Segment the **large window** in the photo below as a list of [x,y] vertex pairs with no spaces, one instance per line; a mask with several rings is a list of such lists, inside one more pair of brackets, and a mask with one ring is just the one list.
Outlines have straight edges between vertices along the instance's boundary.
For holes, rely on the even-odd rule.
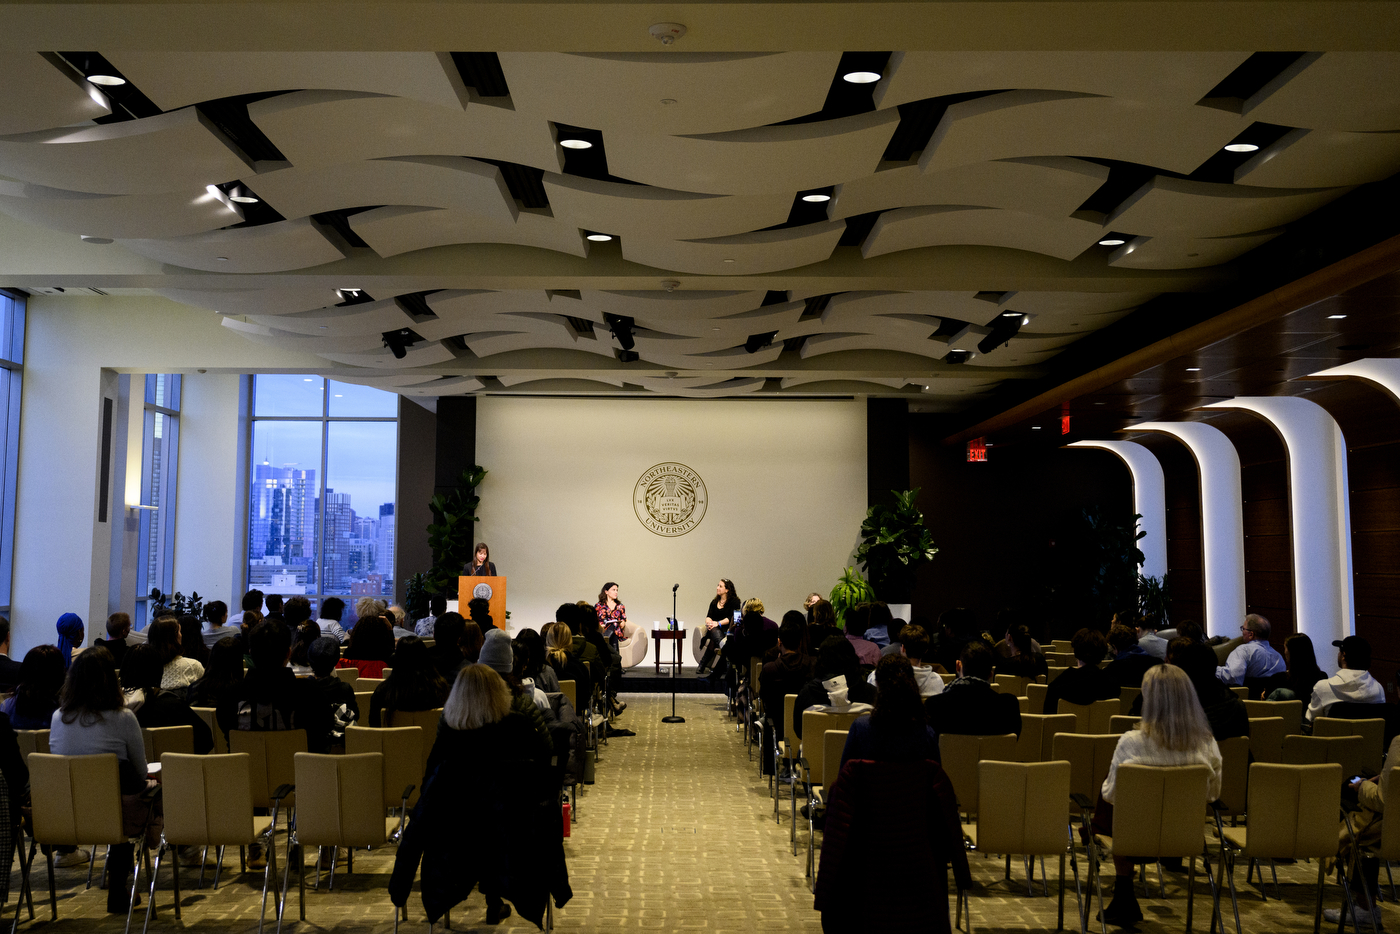
[[247,588],[285,595],[391,596],[394,591],[395,509],[397,445],[397,395],[313,376],[259,375],[254,378],[249,510],[249,544]]
[[16,489],[21,401],[22,371],[25,325],[25,300],[20,296],[0,289],[0,611],[8,615],[11,597]]
[[176,484],[178,472],[181,376],[172,374],[145,375],[143,401],[143,431],[140,494],[140,525],[138,543],[136,627],[143,628],[147,619],[147,606],[150,593],[155,588],[166,594],[172,589],[174,564]]

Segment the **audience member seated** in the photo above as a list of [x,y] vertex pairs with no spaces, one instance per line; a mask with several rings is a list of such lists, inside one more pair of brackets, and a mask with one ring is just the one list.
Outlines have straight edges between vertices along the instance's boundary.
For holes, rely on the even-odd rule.
[[[1361,880],[1364,884],[1351,889],[1357,906],[1349,918],[1357,930],[1382,928],[1381,909],[1371,900],[1379,891],[1379,858],[1361,856],[1361,851],[1381,845],[1385,806],[1385,790],[1394,778],[1393,771],[1400,762],[1400,735],[1392,740],[1386,753],[1382,773],[1367,779],[1348,777],[1349,789],[1356,794],[1354,807],[1348,796],[1344,796],[1344,808],[1349,812],[1347,821],[1340,824],[1338,860],[1346,867],[1347,875],[1353,880]],[[1341,923],[1342,909],[1327,909],[1322,916],[1330,925]]]
[[[262,591],[253,589],[245,593],[240,603],[240,611],[228,619],[228,625],[242,630],[256,624],[262,617],[264,595]],[[245,620],[249,613],[257,614],[256,620]],[[247,621],[248,627],[244,626]]]
[[308,619],[303,619],[298,626],[293,627],[293,644],[291,658],[291,667],[295,677],[311,677],[312,673],[308,653],[310,645],[318,638],[322,636],[319,626],[314,622]]
[[334,670],[341,657],[340,645],[334,637],[323,635],[314,640],[308,650],[308,656],[313,675],[312,682],[320,698],[330,712],[327,740],[328,746],[333,749],[337,747],[343,748],[346,728],[358,722],[359,713],[353,686],[348,682],[336,676]]
[[1017,697],[995,691],[990,684],[996,655],[987,643],[978,638],[965,643],[961,656],[955,663],[957,677],[940,693],[925,700],[925,710],[929,726],[938,734],[998,735],[1021,732],[1021,716]]
[[[605,711],[614,716],[622,712],[616,698],[616,686],[621,676],[620,656],[614,652],[601,635],[596,614],[591,604],[576,604],[569,627],[576,632],[582,632],[584,639],[594,650],[597,661],[591,663],[591,669],[594,673],[594,682],[600,686],[604,695]],[[586,653],[583,660],[589,660]]]
[[494,628],[498,628],[489,613],[489,601],[481,598],[474,598],[468,601],[469,618],[479,625],[484,634]]
[[[213,749],[213,736],[206,722],[191,710],[189,705],[179,693],[159,688],[163,670],[160,652],[154,645],[145,644],[132,647],[127,653],[120,672],[120,678],[128,708],[134,711],[138,721],[143,728],[190,726],[194,733],[194,753],[201,755],[209,754]],[[133,706],[132,701],[137,695],[142,699]]]
[[591,675],[581,662],[572,652],[574,642],[572,633],[567,623],[558,621],[545,625],[544,632],[547,663],[553,670],[558,681],[574,680],[577,703],[575,709],[585,709],[592,694],[592,686]]
[[[459,664],[458,670],[466,664],[476,664],[484,641],[484,635],[479,625],[474,620],[464,620],[461,637],[459,643],[464,660]],[[441,617],[439,623],[443,622]],[[576,636],[576,641],[580,638]]]
[[811,620],[808,625],[807,638],[807,653],[815,657],[826,640],[832,636],[842,634],[838,627],[833,606],[826,599],[819,599],[809,607]]
[[184,657],[182,649],[182,631],[178,620],[172,616],[162,616],[148,626],[148,643],[159,651],[164,666],[160,685],[162,689],[179,691],[186,696],[188,687],[203,676],[205,667],[196,659]]
[[94,639],[94,645],[102,647],[111,653],[118,668],[120,668],[124,655],[128,648],[127,637],[131,633],[132,625],[130,615],[123,612],[111,614],[106,623],[107,639]]
[[[923,661],[930,650],[930,641],[927,633],[922,626],[908,625],[901,628],[901,643],[891,643],[897,647],[893,655],[901,655],[909,660],[921,696],[926,698],[942,692],[944,684],[942,677]],[[875,685],[875,673],[871,672],[867,679],[868,683]],[[892,656],[882,654],[882,659]]]
[[939,760],[938,742],[936,732],[927,725],[923,701],[919,693],[912,666],[907,658],[896,655],[882,658],[875,672],[876,695],[873,710],[869,716],[857,718],[848,728],[848,737],[842,752],[841,766],[851,759],[890,761]]
[[326,753],[330,727],[330,710],[311,680],[297,680],[288,666],[291,649],[290,635],[283,624],[265,619],[256,625],[247,637],[254,666],[236,689],[228,693],[217,709],[217,721],[225,734],[240,730],[247,731],[306,730],[309,752]]
[[1150,668],[1163,663],[1160,659],[1149,654],[1142,648],[1135,630],[1120,624],[1114,624],[1110,630],[1107,641],[1115,657],[1102,671],[1117,688],[1140,688],[1144,674]]
[[975,613],[964,608],[959,607],[946,610],[938,617],[937,633],[931,634],[933,641],[933,658],[929,660],[932,664],[938,665],[942,671],[951,673],[955,670],[963,648],[970,641],[981,640]]
[[340,625],[345,608],[344,602],[336,597],[329,597],[320,602],[319,617],[316,621],[321,630],[322,634],[336,639],[339,644],[343,646],[348,642],[348,635]]
[[65,671],[70,667],[74,649],[82,650],[85,633],[83,621],[76,613],[65,613],[57,620],[56,629],[58,637],[56,644],[62,658]]
[[392,605],[386,608],[385,616],[391,624],[393,635],[396,641],[406,636],[415,635],[413,629],[405,626],[406,618],[406,613],[402,607],[397,605]]
[[436,593],[429,596],[429,615],[417,621],[414,627],[415,634],[421,638],[428,639],[434,638],[436,618],[446,613],[446,593]]
[[1077,666],[1064,672],[1048,685],[1044,703],[1044,714],[1054,714],[1058,712],[1058,704],[1061,699],[1080,705],[1087,705],[1096,701],[1119,697],[1120,687],[1099,665],[1107,652],[1107,643],[1102,633],[1083,627],[1073,636],[1071,642]]
[[[155,783],[148,780],[143,737],[136,715],[126,708],[111,654],[103,648],[95,647],[82,653],[73,661],[63,687],[60,709],[54,713],[51,722],[50,749],[53,754],[71,756],[113,753],[117,756],[126,832],[133,833],[146,821],[140,799],[150,797]],[[107,908],[108,913],[127,913],[131,887],[128,880],[133,864],[133,846],[124,843],[110,846],[106,856]]]
[[520,631],[515,638],[515,645],[524,651],[524,663],[517,673],[522,681],[528,680],[538,689],[547,693],[559,693],[559,679],[546,661],[546,651],[543,637],[533,629],[527,628]]
[[846,638],[855,651],[859,664],[872,667],[877,664],[880,656],[879,645],[864,638],[865,626],[871,614],[871,604],[860,604],[845,614]]
[[[437,919],[464,899],[479,884],[487,903],[486,924],[496,925],[512,913],[507,898],[527,917],[543,913],[546,897],[569,898],[559,825],[558,792],[550,762],[554,749],[530,717],[521,713],[508,685],[490,666],[470,664],[459,673],[446,702],[424,776],[421,795],[398,849],[388,891],[395,905],[406,905],[421,860],[421,895],[429,919]],[[501,631],[489,633],[483,653],[496,651],[498,634],[508,650],[508,637]],[[467,788],[489,789],[493,806],[484,806],[480,795],[462,793]],[[489,846],[462,846],[465,836],[492,842]]]
[[794,705],[793,733],[801,738],[803,712],[810,707],[844,708],[858,704],[871,704],[875,698],[875,689],[865,679],[853,646],[845,637],[834,637],[827,640],[820,648],[814,668],[814,677],[798,692]]
[[407,636],[400,639],[395,653],[392,671],[382,684],[375,688],[371,698],[368,725],[372,727],[389,727],[388,715],[397,710],[408,712],[428,711],[442,706],[450,689],[449,683],[442,677],[429,655],[427,647],[417,636]]
[[[1118,768],[1125,765],[1175,766],[1201,764],[1209,769],[1205,799],[1199,803],[1202,809],[1220,795],[1223,759],[1190,680],[1184,671],[1172,665],[1160,665],[1146,671],[1142,685],[1143,712],[1141,722],[1120,737],[1101,790],[1101,799],[1093,820],[1095,832],[1111,835]],[[1103,913],[1103,922],[1129,928],[1144,919],[1133,890],[1134,860],[1114,855],[1115,878],[1113,899]]]
[[893,617],[886,603],[880,601],[876,601],[869,604],[868,614],[865,620],[865,629],[863,637],[868,641],[872,642],[882,649],[890,645],[892,633]]
[[[16,828],[20,826],[24,810],[30,806],[29,789],[29,774],[26,761],[19,749],[17,736],[7,717],[0,713],[0,773],[3,777],[8,794],[9,808],[9,828]],[[19,846],[19,836],[15,835],[15,845]]]
[[1138,636],[1138,642],[1145,652],[1161,661],[1165,661],[1169,640],[1162,638],[1157,631],[1157,622],[1155,618],[1141,617],[1136,622],[1135,630]]
[[[1004,637],[993,647],[999,657],[996,664],[996,671],[1006,673],[1001,660],[1018,655],[1044,655],[1044,649],[1038,641],[1030,639],[1028,627],[1017,623],[1018,614],[1010,610],[1004,610],[998,617],[998,628],[1004,632]],[[1019,646],[1014,637],[1014,632],[1018,627],[1026,629],[1026,639],[1029,640],[1030,650],[1026,651]]]
[[286,601],[283,611],[283,616],[286,623],[293,631],[298,630],[304,622],[312,621],[312,609],[309,599],[304,596],[298,595],[292,597]]
[[40,730],[49,728],[55,711],[58,707],[65,676],[62,656],[56,646],[44,644],[30,649],[24,657],[15,694],[0,704],[0,712],[8,716],[11,726],[17,730]]
[[264,602],[267,616],[279,615],[283,615],[284,611],[284,600],[281,594],[267,594],[264,598]]
[[797,695],[813,677],[815,669],[815,659],[804,651],[806,627],[799,614],[797,619],[788,618],[794,614],[788,613],[779,628],[779,656],[763,666],[760,678],[760,696],[766,714],[773,723],[778,738],[785,738],[784,697],[789,694]]
[[[434,619],[434,644],[429,649],[429,653],[442,678],[450,685],[465,661],[465,656],[463,643],[467,623],[460,614],[444,612]],[[480,632],[478,627],[476,633],[478,641],[475,645],[478,651]]]
[[241,637],[224,636],[210,650],[210,658],[203,677],[189,688],[189,702],[192,707],[218,707],[226,694],[236,689],[244,678],[244,651]]
[[209,654],[208,647],[203,640],[202,625],[199,617],[192,615],[184,615],[179,618],[179,623],[181,634],[181,651],[184,656],[199,662],[202,667],[207,663]]
[[351,631],[348,645],[345,649],[339,667],[352,667],[358,669],[360,677],[371,679],[383,678],[383,669],[387,667],[394,651],[394,642],[391,625],[381,614],[360,616]]
[[1368,641],[1355,635],[1331,643],[1338,648],[1338,674],[1315,684],[1304,718],[1309,732],[1313,720],[1319,716],[1326,716],[1327,711],[1333,704],[1344,702],[1371,704],[1385,704],[1385,688],[1367,671],[1371,662],[1371,648]]
[[893,618],[888,628],[890,639],[889,643],[881,648],[881,657],[894,654],[903,654],[901,645],[902,631],[909,623],[901,618]]
[[1047,662],[1037,643],[1031,639],[1028,628],[1023,625],[1015,625],[1008,629],[1003,643],[1005,654],[1000,654],[996,661],[995,672],[1033,679],[1048,674]]
[[[1169,645],[1168,664],[1179,668],[1186,673],[1196,693],[1214,737],[1218,741],[1238,736],[1249,736],[1248,712],[1241,700],[1215,676],[1216,656],[1210,646],[1185,639],[1176,639]],[[1141,715],[1143,700],[1140,695],[1129,710],[1132,715]]]
[[1283,685],[1272,690],[1264,699],[1276,701],[1297,699],[1310,702],[1315,685],[1328,677],[1317,664],[1315,651],[1311,638],[1305,634],[1294,634],[1285,640],[1284,655],[1288,668]]
[[[552,740],[543,711],[533,689],[527,690],[514,674],[515,654],[508,634],[502,629],[494,629],[486,633],[480,655],[480,664],[494,670],[508,686],[512,697],[512,709],[526,717],[552,747]],[[543,706],[548,707],[547,699]]]
[[1261,679],[1285,672],[1287,666],[1283,657],[1269,644],[1270,622],[1258,614],[1248,614],[1241,628],[1241,643],[1231,651],[1225,663],[1217,668],[1217,676],[1225,685],[1244,686],[1247,679]]

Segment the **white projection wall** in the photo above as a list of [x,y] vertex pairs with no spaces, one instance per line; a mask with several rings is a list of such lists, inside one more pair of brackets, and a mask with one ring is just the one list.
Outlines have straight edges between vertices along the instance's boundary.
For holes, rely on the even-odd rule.
[[[671,613],[671,585],[680,583],[678,614],[687,627],[702,622],[719,577],[732,579],[741,598],[761,597],[771,619],[799,605],[809,591],[829,592],[854,548],[866,508],[865,409],[863,400],[808,401],[531,399],[485,396],[477,402],[477,461],[489,471],[481,489],[479,537],[489,544],[498,572],[507,577],[511,631],[543,625],[561,602],[595,598],[602,583],[616,580],[630,619],[647,629]],[[645,529],[633,509],[633,490],[643,472],[660,462],[679,462],[697,472],[710,497],[703,520],[689,533],[668,539]]]

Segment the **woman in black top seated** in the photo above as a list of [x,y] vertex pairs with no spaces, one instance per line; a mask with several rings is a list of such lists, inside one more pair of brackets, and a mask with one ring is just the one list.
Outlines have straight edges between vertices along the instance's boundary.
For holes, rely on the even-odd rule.
[[793,722],[793,732],[800,738],[802,734],[802,713],[810,706],[827,706],[830,702],[830,693],[823,682],[844,677],[848,703],[872,703],[875,698],[875,687],[869,684],[863,673],[854,648],[849,641],[842,636],[830,637],[822,646],[818,654],[814,678],[799,691],[794,703]]
[[207,723],[191,710],[190,705],[176,692],[163,690],[159,687],[164,666],[160,650],[151,644],[136,644],[125,653],[120,675],[123,688],[129,698],[139,693],[143,698],[136,710],[137,720],[143,729],[177,726],[191,726],[194,734],[194,752],[202,756],[213,751],[213,735]]
[[405,636],[399,640],[394,656],[391,674],[372,692],[368,725],[374,727],[389,726],[387,714],[397,710],[411,712],[432,710],[442,706],[449,693],[449,684],[441,676],[422,640],[416,636]]
[[1007,629],[1007,648],[1011,653],[1010,657],[997,658],[995,669],[996,673],[1032,678],[1047,675],[1047,663],[1044,655],[1034,651],[1034,644],[1026,625],[1015,625]]
[[721,641],[733,622],[735,613],[741,611],[741,604],[732,581],[728,579],[720,579],[717,586],[716,595],[709,604],[705,624],[707,630],[701,641],[703,652],[699,674],[703,678],[715,671]]
[[592,696],[592,682],[590,673],[577,656],[571,653],[573,634],[566,622],[555,622],[546,624],[543,628],[548,666],[552,668],[558,681],[575,680],[576,700],[576,709],[586,709]]
[[1112,677],[1098,666],[1107,653],[1107,643],[1104,635],[1096,630],[1083,628],[1073,636],[1071,642],[1077,666],[1062,673],[1048,686],[1044,702],[1044,714],[1057,714],[1060,699],[1079,705],[1087,705],[1099,700],[1117,698],[1122,690]]
[[899,761],[939,760],[937,734],[927,725],[925,711],[911,663],[902,654],[882,657],[875,670],[876,696],[872,715],[856,719],[849,728],[848,738],[842,752],[841,765],[852,759]]
[[225,636],[211,647],[204,677],[189,687],[190,707],[218,707],[224,694],[235,689],[242,682],[244,675],[244,650],[242,637]]

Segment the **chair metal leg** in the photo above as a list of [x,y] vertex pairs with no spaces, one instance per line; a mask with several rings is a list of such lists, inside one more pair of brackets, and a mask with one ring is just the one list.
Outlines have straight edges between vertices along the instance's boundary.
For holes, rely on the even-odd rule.
[[[89,867],[85,888],[86,891],[91,888],[93,873],[96,860],[97,847],[95,844],[90,852]],[[104,877],[105,875],[105,866],[104,868]]]
[[[1064,926],[1065,867],[1066,858],[1063,850],[1060,854],[1058,881],[1058,907],[1057,930],[1063,930]],[[1042,869],[1042,875],[1044,875],[1043,867]]]
[[[1275,888],[1276,895],[1275,898],[1281,900],[1281,890],[1279,886],[1274,860],[1270,857],[1269,864]],[[1261,889],[1263,888],[1262,881],[1262,870],[1261,873]]]
[[201,848],[200,862],[201,860],[198,887],[201,891],[203,888],[209,846],[206,845]]
[[[177,848],[174,857],[171,862],[173,887],[175,898],[175,918],[177,921],[181,920],[181,899],[179,853]],[[154,887],[154,876],[152,882]],[[154,897],[151,902],[154,903]]]
[[1077,859],[1074,842],[1074,831],[1072,823],[1069,827],[1069,856],[1071,871],[1074,877],[1076,897],[1076,904],[1079,921],[1080,934],[1087,934],[1086,927],[1084,897],[1077,868]]
[[1191,932],[1193,917],[1194,895],[1195,864],[1196,859],[1194,855],[1189,858],[1188,867],[1187,896],[1186,931]]
[[[1234,865],[1234,858],[1230,857],[1227,873],[1233,909],[1235,917],[1237,930],[1237,934],[1242,934],[1242,927],[1240,923],[1238,908],[1238,898],[1233,879]],[[1222,918],[1222,930],[1224,926],[1224,923]]]
[[[149,882],[147,912],[141,934],[146,934],[153,914],[156,892],[156,874],[167,848],[163,842],[157,852],[154,863],[156,872],[152,872]],[[178,863],[178,853],[176,861]]]
[[1387,859],[1384,863],[1391,892],[1391,901],[1393,902],[1397,901],[1396,889],[1391,869],[1391,862]]
[[53,850],[51,846],[45,855],[47,864],[51,911],[52,920],[57,921],[57,904],[54,871]]
[[218,846],[216,849],[216,857],[217,861],[212,883],[213,890],[217,891],[219,882],[219,878],[225,854],[226,846]]
[[335,869],[337,858],[337,851],[335,847],[332,847],[330,871],[328,877],[328,891],[333,891]]
[[265,912],[268,890],[274,863],[275,845],[275,837],[274,833],[267,833],[267,853],[266,864],[264,868],[264,877],[258,929],[259,934],[262,934],[265,920]]

